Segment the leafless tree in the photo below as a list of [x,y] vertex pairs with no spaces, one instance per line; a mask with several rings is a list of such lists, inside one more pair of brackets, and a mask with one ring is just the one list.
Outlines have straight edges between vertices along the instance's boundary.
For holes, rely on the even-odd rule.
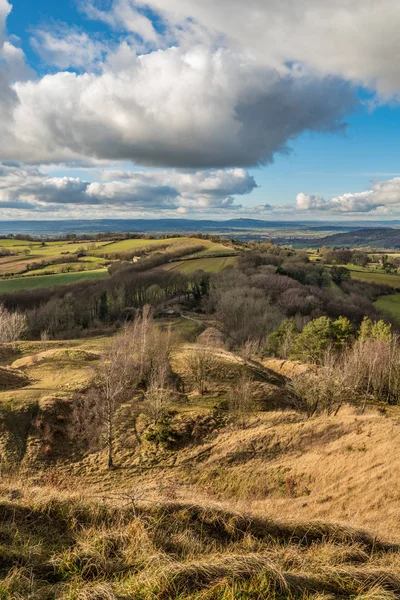
[[188,374],[194,382],[200,394],[204,395],[207,389],[208,384],[216,367],[216,362],[214,354],[212,350],[205,346],[197,346],[189,352],[185,359],[185,364]]
[[124,401],[128,400],[134,393],[138,384],[140,370],[140,366],[133,357],[132,350],[127,333],[125,333],[116,337],[106,351],[99,364],[95,369],[94,380],[94,387],[98,395],[98,400],[106,432],[108,456],[108,467],[113,469],[114,463],[114,452],[115,424],[116,414],[118,409]]
[[160,365],[158,369],[153,371],[149,384],[145,393],[145,410],[155,424],[158,422],[160,418],[164,416],[171,404],[171,399],[172,391],[170,386],[168,368],[167,362],[164,366]]
[[27,320],[25,315],[19,312],[11,312],[7,310],[3,304],[0,304],[0,343],[13,343],[20,339],[27,329]]
[[290,385],[295,397],[297,397],[299,410],[306,412],[308,418],[324,412],[329,415],[338,413],[343,404],[353,404],[358,402],[357,384],[355,380],[356,374],[353,370],[347,353],[339,355],[328,350],[321,361],[321,366],[315,367],[294,378]]
[[254,394],[253,382],[248,376],[244,374],[240,378],[235,385],[230,388],[227,397],[228,408],[234,420],[240,428],[245,428],[250,416],[256,413],[259,408],[259,405]]

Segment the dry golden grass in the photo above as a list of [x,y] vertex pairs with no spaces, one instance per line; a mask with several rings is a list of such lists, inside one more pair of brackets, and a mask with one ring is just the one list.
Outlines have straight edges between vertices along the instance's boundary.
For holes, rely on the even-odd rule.
[[57,598],[68,600],[200,600],[227,600],[240,599],[303,600],[329,598],[387,599],[398,597],[400,590],[400,550],[398,546],[380,540],[365,531],[313,522],[289,524],[238,513],[188,504],[111,502],[79,497],[79,493],[70,494],[56,493],[44,488],[9,488],[4,484],[0,491],[0,598],[42,600]]
[[[178,499],[251,511],[257,514],[300,521],[313,519],[346,523],[373,530],[383,536],[400,539],[400,461],[396,449],[400,443],[400,420],[396,415],[386,416],[372,409],[362,416],[349,407],[329,418],[324,415],[309,420],[299,414],[288,412],[261,413],[250,420],[246,429],[209,422],[200,437],[186,442],[175,450],[158,448],[143,438],[139,447],[129,427],[120,431],[116,444],[116,462],[122,468],[109,472],[104,469],[104,455],[96,453],[73,465],[69,464],[61,469],[70,479],[70,487],[81,481],[96,494],[132,490],[150,500],[173,497]],[[206,409],[199,410],[192,406],[175,417],[171,422],[176,431],[184,431],[190,422],[198,429],[208,419]]]
[[315,366],[308,364],[302,363],[299,361],[282,360],[282,359],[267,358],[262,360],[262,365],[267,368],[271,370],[276,372],[285,377],[292,378],[309,372],[316,368]]
[[[85,385],[92,362],[106,341],[93,341],[56,348],[45,342],[32,347],[32,357],[25,348],[20,364],[32,381],[29,387],[12,393],[12,397],[34,398],[39,412],[35,413],[44,431],[41,439],[37,427],[26,426],[25,458],[20,463],[20,476],[4,474],[0,487],[0,598],[108,600],[191,599],[195,600],[288,599],[356,598],[363,600],[399,598],[400,553],[362,530],[371,530],[386,540],[400,541],[400,460],[396,451],[400,443],[400,414],[395,407],[383,411],[372,407],[362,414],[354,408],[342,408],[337,416],[320,415],[311,419],[292,411],[258,412],[239,428],[221,408],[228,388],[245,373],[253,377],[258,400],[276,395],[284,400],[282,369],[275,379],[272,364],[263,369],[221,348],[214,351],[217,364],[211,387],[203,398],[192,391],[192,383],[184,374],[184,354],[193,347],[188,345],[177,352],[172,366],[183,377],[188,398],[170,407],[175,411],[166,424],[178,436],[175,445],[165,446],[145,436],[150,424],[143,416],[136,424],[141,444],[133,431],[136,397],[122,406],[115,444],[116,470],[106,471],[104,451],[71,455],[62,435],[68,429],[74,388]],[[45,454],[43,442],[61,451]],[[49,465],[37,459],[44,456]]]

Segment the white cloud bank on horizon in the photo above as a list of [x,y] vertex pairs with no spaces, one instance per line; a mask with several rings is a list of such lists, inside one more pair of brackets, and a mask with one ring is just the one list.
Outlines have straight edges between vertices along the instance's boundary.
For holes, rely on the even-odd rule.
[[381,214],[388,214],[395,213],[400,211],[400,176],[386,181],[377,181],[372,184],[371,189],[365,191],[353,193],[346,193],[328,200],[320,196],[311,194],[299,193],[296,198],[296,208],[300,211],[316,211],[336,213],[370,213],[376,211]]
[[104,171],[98,181],[91,182],[82,180],[78,177],[55,177],[47,176],[35,167],[5,163],[0,165],[0,209],[37,212],[48,210],[58,211],[60,205],[92,210],[94,206],[103,209],[115,205],[126,211],[132,210],[139,211],[152,210],[157,211],[176,210],[180,213],[209,210],[238,210],[242,206],[234,203],[234,196],[248,194],[256,187],[255,179],[242,169],[219,170],[185,173],[173,171],[138,172],[114,172]]

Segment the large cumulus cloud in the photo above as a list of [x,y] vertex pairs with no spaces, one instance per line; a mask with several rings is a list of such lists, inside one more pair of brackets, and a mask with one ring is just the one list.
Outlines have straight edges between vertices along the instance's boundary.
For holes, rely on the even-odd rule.
[[15,83],[14,88],[17,98],[12,110],[12,130],[2,134],[6,142],[0,146],[0,160],[17,160],[35,163],[92,159],[129,160],[142,165],[193,168],[251,166],[272,161],[274,153],[286,151],[288,142],[306,130],[324,130],[341,128],[341,119],[355,104],[351,86],[334,78],[317,79],[299,67],[282,67],[279,71],[260,67],[257,62],[223,49],[214,51],[201,45],[186,51],[175,47],[140,56],[127,52],[130,57],[113,56],[101,74],[61,72],[35,81]]

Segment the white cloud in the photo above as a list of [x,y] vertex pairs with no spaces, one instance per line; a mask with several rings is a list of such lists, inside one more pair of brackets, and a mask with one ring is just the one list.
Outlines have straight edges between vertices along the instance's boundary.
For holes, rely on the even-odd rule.
[[320,211],[336,213],[368,213],[373,211],[393,213],[400,213],[400,178],[395,178],[387,181],[378,181],[373,183],[371,189],[365,191],[354,193],[347,193],[328,200],[318,196],[301,193],[297,195],[296,201],[297,209],[303,211]]
[[400,92],[400,74],[397,63],[400,52],[400,12],[397,0],[335,0],[331,3],[327,0],[232,0],[147,0],[143,2],[136,0],[115,0],[108,14],[110,18],[118,20],[120,26],[130,27],[125,15],[128,6],[130,13],[136,9],[142,11],[146,7],[158,12],[177,37],[194,22],[202,25],[215,34],[223,34],[230,45],[250,50],[261,63],[276,66],[288,61],[305,62],[322,74],[335,74],[377,89],[384,94],[396,94]]
[[235,210],[241,207],[235,203],[234,196],[248,194],[256,187],[255,179],[242,169],[185,173],[169,171],[119,173],[115,172],[104,172],[101,181],[88,182],[76,177],[53,177],[45,174],[35,167],[29,167],[11,163],[0,164],[0,210],[5,208],[18,210],[49,211],[62,207],[84,207],[123,208],[130,211],[159,210],[182,211],[183,209],[193,212],[214,208],[221,210]]
[[333,78],[318,80],[299,68],[282,67],[280,72],[259,67],[253,60],[226,50],[212,50],[198,46],[189,51],[173,48],[137,57],[132,53],[129,59],[125,56],[122,70],[118,70],[118,57],[112,57],[112,68],[106,65],[101,75],[64,72],[45,76],[40,81],[18,82],[14,87],[17,98],[12,111],[12,133],[7,136],[0,149],[0,160],[17,160],[34,163],[59,162],[88,159],[129,160],[144,165],[196,168],[248,166],[271,162],[276,152],[287,151],[288,142],[307,129],[317,131],[334,129],[341,126],[341,118],[355,105],[351,86]]

